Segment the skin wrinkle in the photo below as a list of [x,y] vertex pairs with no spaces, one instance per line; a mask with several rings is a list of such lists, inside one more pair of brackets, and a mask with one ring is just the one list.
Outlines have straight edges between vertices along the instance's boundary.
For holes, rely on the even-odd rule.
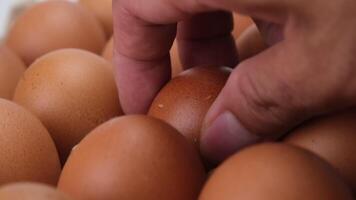
[[[133,16],[129,15],[129,20],[125,20],[121,21],[119,25],[124,26],[131,26],[132,23],[140,23],[139,28],[132,29],[128,30],[132,32],[128,33],[122,32],[117,36],[122,38],[116,38],[122,43],[116,48],[116,52],[126,57],[140,61],[156,61],[161,59],[168,55],[170,47],[173,43],[174,37],[176,30],[175,25],[149,25],[146,23],[141,24],[141,20]],[[166,33],[161,35],[171,35],[171,37],[167,39],[167,43],[166,47],[159,52],[149,51],[150,49],[154,49],[153,47],[147,46],[146,47],[147,43],[146,43],[140,39],[139,41],[135,40],[133,41],[127,38],[132,38],[131,35],[136,33],[142,30],[142,29],[146,29],[148,33],[152,33],[157,32],[154,30],[162,30],[162,28],[166,29],[163,32]],[[146,50],[141,50],[137,51],[137,48],[142,48]],[[154,45],[158,42],[153,42],[149,45]],[[137,54],[137,52],[142,52],[142,54]],[[127,17],[123,16],[121,17],[127,19]],[[123,14],[128,15],[127,13]]]
[[[254,83],[252,78],[250,78],[251,74],[246,74],[240,73],[241,76],[236,78],[238,83],[237,87],[238,89],[238,93],[242,95],[245,98],[242,98],[246,107],[249,107],[248,111],[249,121],[242,121],[243,123],[248,124],[252,122],[261,121],[265,118],[269,119],[270,126],[272,127],[276,124],[282,124],[290,120],[290,116],[283,116],[284,113],[279,113],[279,110],[285,106],[283,104],[279,103],[273,99],[268,100],[268,98],[273,98],[273,97],[265,95],[265,92],[261,93],[261,87],[259,87]],[[272,132],[267,132],[261,128],[262,129],[250,129],[250,131],[256,134],[265,136],[269,135],[273,135],[278,136],[273,127],[267,130]],[[283,89],[279,91],[282,93],[285,92],[291,92]],[[277,100],[282,100],[281,98]]]
[[[212,31],[207,33],[202,22],[202,29],[200,34],[193,22],[198,13],[203,11],[236,10],[257,19],[260,28],[265,38],[272,46],[256,56],[246,60],[238,66],[235,73],[244,73],[231,77],[220,95],[209,111],[205,121],[204,127],[208,127],[220,114],[230,111],[252,132],[260,132],[269,136],[276,136],[287,131],[308,118],[346,108],[355,104],[356,94],[355,68],[356,60],[356,20],[354,13],[356,9],[356,2],[352,0],[341,0],[337,1],[327,0],[199,0],[192,1],[186,0],[179,1],[173,0],[151,0],[148,8],[143,0],[120,0],[123,7],[130,7],[130,14],[139,15],[140,19],[157,24],[172,24],[183,19],[188,20],[194,24],[184,26],[189,29],[183,31],[189,35],[180,36],[181,26],[185,23],[178,22],[178,48],[183,58],[183,64],[194,66],[206,61],[216,64],[236,62],[229,56],[221,55],[234,55],[234,49],[224,37],[228,37],[231,31],[227,24],[224,31]],[[125,63],[117,63],[115,67],[120,68],[119,76],[126,76],[131,72],[149,74],[145,79],[150,88],[135,97],[144,97],[143,103],[147,106],[155,94],[168,79],[162,70],[169,67],[167,63],[161,61],[168,51],[175,33],[168,33],[162,28],[167,26],[153,26],[157,32],[149,32],[150,28],[135,24],[145,30],[145,34],[137,35],[129,34],[130,27],[126,27],[123,22],[121,27],[117,27],[116,38],[123,41],[116,44],[124,54],[132,58],[149,58],[147,63],[126,59]],[[123,106],[130,110],[141,112],[143,108],[135,108],[128,100],[139,86],[128,78],[120,87],[126,90],[120,97],[125,102]],[[224,19],[210,22],[213,23],[223,23]],[[126,49],[124,45],[132,46],[130,50]],[[157,74],[147,72],[154,69]],[[211,27],[221,27],[212,23]],[[127,36],[119,36],[126,31]],[[230,49],[225,52],[221,49]],[[152,80],[156,78],[161,80]]]

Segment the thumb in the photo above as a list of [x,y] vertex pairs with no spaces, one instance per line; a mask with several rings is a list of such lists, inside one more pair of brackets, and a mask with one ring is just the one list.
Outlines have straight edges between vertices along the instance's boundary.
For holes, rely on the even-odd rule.
[[228,156],[246,146],[260,141],[277,139],[293,127],[320,111],[324,109],[313,105],[322,105],[321,100],[326,92],[317,87],[312,87],[318,84],[317,78],[313,79],[309,79],[318,67],[311,68],[309,64],[302,59],[307,57],[301,51],[295,52],[299,49],[295,46],[291,47],[291,42],[287,43],[284,40],[264,52],[242,63],[234,70],[222,91],[212,106],[206,117],[201,137],[201,150],[203,155],[209,160],[213,162],[218,162],[223,160]]

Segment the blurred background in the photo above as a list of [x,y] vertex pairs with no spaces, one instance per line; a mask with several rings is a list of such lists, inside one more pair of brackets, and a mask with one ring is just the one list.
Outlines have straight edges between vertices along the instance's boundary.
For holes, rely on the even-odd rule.
[[[0,41],[4,37],[9,25],[16,15],[22,10],[32,3],[36,2],[45,1],[47,0],[0,0]],[[78,1],[76,0],[68,0],[71,1]]]
[[31,3],[35,1],[36,0],[1,0],[0,3],[0,38],[3,38],[8,27],[10,22],[14,15]]

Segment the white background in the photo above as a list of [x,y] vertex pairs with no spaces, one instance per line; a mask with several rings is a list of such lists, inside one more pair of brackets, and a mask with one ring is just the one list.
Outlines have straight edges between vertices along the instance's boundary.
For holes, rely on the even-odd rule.
[[14,8],[26,3],[30,3],[34,1],[35,0],[0,0],[0,40],[4,36],[7,30],[8,25],[13,8]]
[[0,3],[0,38],[4,35],[8,20],[9,14],[9,6],[11,3],[9,2],[13,2],[10,0],[1,0]]
[[[10,19],[12,15],[12,11],[16,8],[36,2],[45,1],[47,0],[0,0],[0,40],[4,37],[7,31],[9,24]],[[78,0],[70,0],[69,1],[75,2]]]

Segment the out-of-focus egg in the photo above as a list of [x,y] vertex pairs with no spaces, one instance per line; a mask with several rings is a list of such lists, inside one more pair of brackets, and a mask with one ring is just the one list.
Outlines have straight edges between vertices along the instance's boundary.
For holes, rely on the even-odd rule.
[[112,36],[111,38],[106,45],[102,53],[102,56],[106,59],[111,62],[113,62],[113,51],[114,41]]
[[101,23],[106,33],[106,36],[109,37],[112,35],[113,31],[113,24],[112,5],[112,0],[80,0],[79,2],[86,7],[92,11],[97,18]]
[[203,121],[208,110],[225,84],[232,69],[226,67],[204,66],[202,67],[196,67],[185,71],[171,80],[159,93],[153,102],[149,110],[148,115],[161,119],[176,128],[180,132],[189,140],[198,145]]
[[292,132],[288,136],[285,140],[285,142],[304,148],[314,153],[329,162],[334,167],[335,167],[352,188],[355,195],[356,193],[356,144],[355,146],[356,139],[356,111],[351,111],[353,112],[341,113],[334,115],[328,116],[313,120],[303,125]]
[[11,48],[29,65],[37,58],[51,51],[64,48],[78,48],[88,50],[96,53],[100,53],[106,41],[104,31],[95,17],[90,11],[78,4],[66,1],[47,1],[35,4],[25,11],[16,20],[10,29],[7,38],[7,45]]
[[61,49],[45,55],[34,62],[24,74],[17,87],[15,92],[14,101],[27,108],[39,117],[40,119],[48,129],[56,144],[63,164],[71,150],[82,138],[98,125],[116,116],[122,114],[114,78],[111,68],[111,64],[103,58],[87,51],[76,49]]
[[260,32],[255,24],[248,26],[248,28],[244,31],[243,31],[236,41],[240,62],[253,56],[256,55],[261,52],[267,48],[267,44],[264,41]]
[[243,32],[250,26],[255,23],[253,21],[249,16],[242,15],[237,13],[234,13],[233,18],[234,16],[234,23],[233,36],[237,39],[241,34]]
[[85,138],[72,152],[62,172],[58,186],[60,190],[70,195],[77,200],[116,200],[120,199],[151,200],[165,199],[174,200],[196,200],[199,194],[201,187],[205,180],[205,173],[202,164],[196,151],[175,129],[160,120],[145,116],[133,115],[135,116],[127,116],[114,119],[98,127]]
[[240,199],[249,200],[325,200],[351,200],[352,196],[349,189],[339,176],[334,169],[321,159],[309,152],[299,148],[283,144],[262,144],[245,149],[231,157],[215,170],[205,186],[200,196],[199,200],[236,200]]
[[25,70],[25,66],[23,62],[17,55],[4,45],[0,45],[0,98],[12,99],[14,91],[18,82],[18,81]]
[[3,200],[70,200],[70,198],[66,195],[56,190],[56,189],[46,185],[35,183],[29,183],[25,182],[27,183],[18,183],[2,186],[0,189],[0,199]]
[[4,99],[0,99],[0,185],[21,181],[33,181],[56,185],[61,169],[57,151],[54,143],[49,133],[39,120],[33,114],[21,107],[11,102]]
[[184,70],[179,56],[178,45],[177,41],[175,40],[172,47],[170,51],[171,58],[172,72],[172,77],[176,77],[178,75]]

